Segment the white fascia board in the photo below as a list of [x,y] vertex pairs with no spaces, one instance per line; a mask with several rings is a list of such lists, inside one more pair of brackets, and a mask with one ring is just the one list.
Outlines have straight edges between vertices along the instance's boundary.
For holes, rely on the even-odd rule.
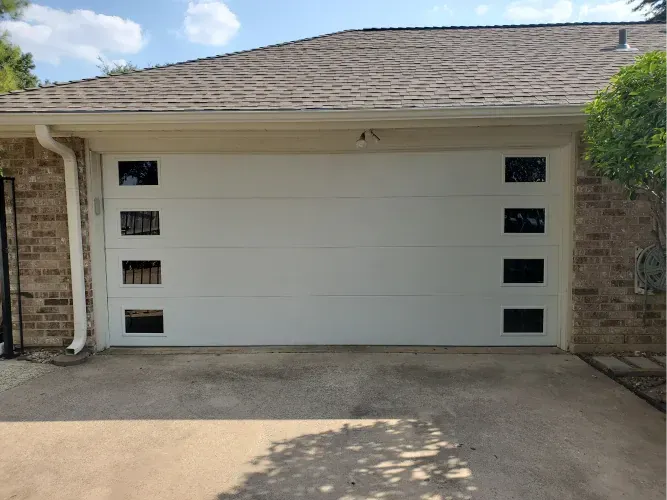
[[159,124],[191,124],[236,123],[241,124],[292,123],[397,121],[416,120],[437,120],[479,118],[483,119],[504,118],[550,118],[583,117],[583,107],[579,105],[566,105],[564,106],[505,106],[497,107],[485,106],[427,109],[376,110],[324,110],[302,111],[219,111],[169,112],[82,112],[26,113],[0,113],[0,125],[19,126],[42,124],[65,126],[70,125]]

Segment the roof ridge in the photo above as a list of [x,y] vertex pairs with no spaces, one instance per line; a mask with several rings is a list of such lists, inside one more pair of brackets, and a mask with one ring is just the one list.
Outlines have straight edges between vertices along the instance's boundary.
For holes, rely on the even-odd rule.
[[491,29],[530,28],[555,27],[584,26],[634,25],[665,24],[665,21],[601,21],[599,22],[579,22],[547,23],[519,24],[483,25],[470,25],[418,27],[385,27],[363,28],[349,31],[390,31],[445,30]]

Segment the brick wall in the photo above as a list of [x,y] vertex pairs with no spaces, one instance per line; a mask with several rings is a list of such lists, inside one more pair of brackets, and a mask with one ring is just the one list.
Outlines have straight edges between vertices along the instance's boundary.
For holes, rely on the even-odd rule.
[[[665,350],[665,294],[646,296],[635,294],[634,281],[635,247],[644,247],[653,242],[651,217],[647,202],[628,200],[621,187],[597,175],[583,158],[583,145],[580,141],[577,153],[578,162],[574,200],[575,204],[573,302],[573,325],[572,350],[580,352],[588,351]],[[647,298],[646,314],[643,308]]]
[[[70,341],[73,335],[73,318],[64,173],[63,161],[60,156],[45,149],[34,139],[0,139],[0,165],[4,176],[16,177],[16,197],[21,287],[23,301],[24,340],[27,346],[61,346]],[[90,255],[88,237],[88,219],[85,180],[84,149],[83,139],[61,139],[68,146],[74,150],[78,158],[84,259],[86,264],[85,277],[88,313],[89,336],[92,340],[92,304],[91,281],[89,269]],[[15,327],[14,338],[18,342],[16,295],[16,269],[13,218],[10,205],[11,193],[6,185],[5,192],[7,197],[8,233]]]
[[[634,271],[635,249],[651,243],[651,220],[647,204],[627,200],[620,187],[596,175],[585,161],[580,159],[576,169],[575,204],[572,349],[576,351],[649,349],[665,351],[665,295],[648,296],[647,314],[644,320],[644,296],[634,294]],[[61,346],[72,338],[73,330],[72,304],[65,191],[62,158],[44,149],[33,139],[0,139],[0,165],[4,175],[16,177],[19,248],[24,311],[25,342],[30,346]],[[89,332],[92,337],[92,298],[89,266],[90,260],[83,143],[81,139],[62,140],[75,151],[79,160],[79,171]],[[12,214],[8,213],[11,274],[15,294],[15,270]],[[583,149],[580,143],[577,154],[579,159]],[[16,303],[14,299],[14,315],[16,319]],[[6,190],[8,201],[11,194]]]

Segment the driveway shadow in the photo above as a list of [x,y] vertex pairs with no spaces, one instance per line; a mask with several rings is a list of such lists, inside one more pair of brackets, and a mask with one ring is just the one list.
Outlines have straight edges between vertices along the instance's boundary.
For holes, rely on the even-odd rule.
[[340,499],[351,500],[366,498],[439,500],[444,498],[469,499],[476,488],[471,483],[472,475],[467,463],[458,458],[459,444],[447,440],[439,428],[427,422],[416,420],[394,420],[363,424],[343,425],[341,429],[306,435],[272,444],[267,453],[254,459],[250,464],[261,470],[249,474],[234,491],[219,494],[216,500],[299,499],[328,500]]

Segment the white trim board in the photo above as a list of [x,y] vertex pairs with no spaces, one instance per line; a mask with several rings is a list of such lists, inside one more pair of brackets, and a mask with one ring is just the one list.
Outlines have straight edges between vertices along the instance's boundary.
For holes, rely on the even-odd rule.
[[45,124],[51,125],[68,124],[85,124],[170,123],[274,123],[331,122],[416,119],[425,120],[463,118],[526,118],[537,117],[560,118],[584,118],[583,105],[547,105],[545,106],[477,106],[438,108],[382,110],[319,110],[297,111],[203,111],[159,112],[115,112],[105,111],[38,113],[26,112],[20,113],[14,112],[0,113],[0,124],[28,125]]
[[[362,150],[357,149],[355,144],[364,126],[351,124],[344,129],[332,130],[313,128],[306,130],[260,130],[256,131],[240,130],[178,130],[152,131],[142,130],[117,132],[101,131],[82,134],[90,139],[91,149],[101,153],[117,155],[157,155],[182,153],[197,154],[220,153],[259,154],[273,154],[352,153],[364,155],[386,152],[418,152],[452,150],[503,149],[512,154],[524,154],[536,148],[553,148],[567,145],[571,139],[573,127],[553,125],[547,126],[477,126],[473,128],[440,126],[396,128],[396,124],[374,128],[381,139]],[[430,123],[426,120],[422,125]]]
[[104,220],[104,205],[102,180],[102,160],[100,155],[89,150],[86,143],[86,174],[88,201],[89,229],[91,264],[90,269],[91,273],[93,297],[93,318],[95,337],[95,349],[100,352],[109,346],[109,329],[107,291],[106,258]]

